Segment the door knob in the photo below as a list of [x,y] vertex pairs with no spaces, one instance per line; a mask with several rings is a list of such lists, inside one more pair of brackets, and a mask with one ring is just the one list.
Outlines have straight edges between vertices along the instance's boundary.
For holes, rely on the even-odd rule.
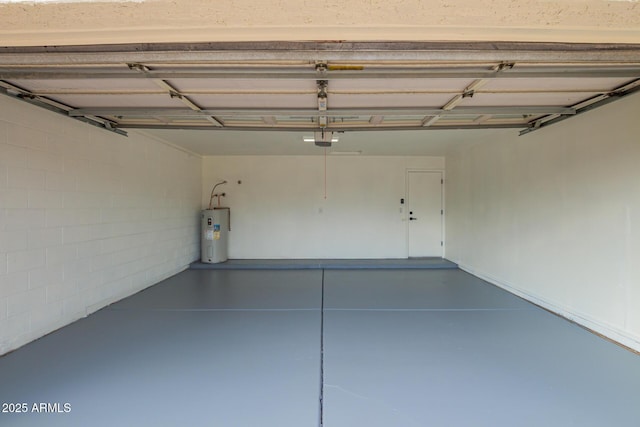
[[410,222],[412,220],[417,220],[417,218],[411,217],[409,218]]

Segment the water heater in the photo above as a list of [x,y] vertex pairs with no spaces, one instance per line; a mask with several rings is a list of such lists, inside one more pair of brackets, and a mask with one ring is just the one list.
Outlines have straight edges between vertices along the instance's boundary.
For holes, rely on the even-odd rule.
[[201,262],[206,263],[219,263],[228,260],[228,238],[230,227],[230,212],[229,208],[220,208],[209,209],[203,210],[201,216]]

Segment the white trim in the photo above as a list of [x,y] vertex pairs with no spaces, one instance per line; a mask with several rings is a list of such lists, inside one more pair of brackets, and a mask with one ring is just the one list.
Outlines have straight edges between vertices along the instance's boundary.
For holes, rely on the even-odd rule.
[[544,308],[558,315],[576,323],[592,331],[602,335],[620,344],[636,351],[640,352],[640,336],[636,336],[615,326],[605,323],[586,314],[573,311],[554,302],[519,289],[514,285],[496,278],[485,272],[476,269],[472,266],[462,263],[457,263],[460,269],[503,289],[526,300]]
[[442,214],[441,216],[442,230],[441,236],[442,240],[442,258],[444,259],[446,256],[446,203],[446,198],[445,193],[446,185],[445,187],[446,181],[445,171],[443,168],[441,176],[442,181],[441,190],[441,194],[442,200],[441,198]]
[[408,198],[409,192],[409,171],[412,169],[406,169],[404,174],[405,184],[404,206],[403,217],[402,219],[405,223],[405,257],[403,258],[409,259],[409,225],[408,216],[409,196]]

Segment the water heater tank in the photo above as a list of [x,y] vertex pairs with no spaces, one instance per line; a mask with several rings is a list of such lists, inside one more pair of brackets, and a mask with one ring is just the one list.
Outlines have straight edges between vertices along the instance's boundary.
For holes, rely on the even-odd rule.
[[230,212],[229,208],[216,208],[212,209],[203,210],[201,216],[201,262],[206,263],[218,263],[226,261],[228,257],[229,216]]

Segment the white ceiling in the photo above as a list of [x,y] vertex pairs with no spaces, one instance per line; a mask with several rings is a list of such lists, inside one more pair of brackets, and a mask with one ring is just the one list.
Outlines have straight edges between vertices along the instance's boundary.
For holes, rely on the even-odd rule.
[[[339,141],[325,150],[328,155],[410,156],[445,156],[449,150],[453,150],[476,143],[479,136],[486,137],[505,133],[516,137],[518,133],[513,129],[494,129],[485,131],[469,130],[396,131],[378,132],[373,131],[359,132],[349,132],[338,135]],[[303,137],[312,134],[301,132],[258,131],[217,131],[213,132],[188,130],[139,130],[136,131],[171,143],[192,152],[206,156],[225,155],[324,155],[325,149],[303,141]]]

